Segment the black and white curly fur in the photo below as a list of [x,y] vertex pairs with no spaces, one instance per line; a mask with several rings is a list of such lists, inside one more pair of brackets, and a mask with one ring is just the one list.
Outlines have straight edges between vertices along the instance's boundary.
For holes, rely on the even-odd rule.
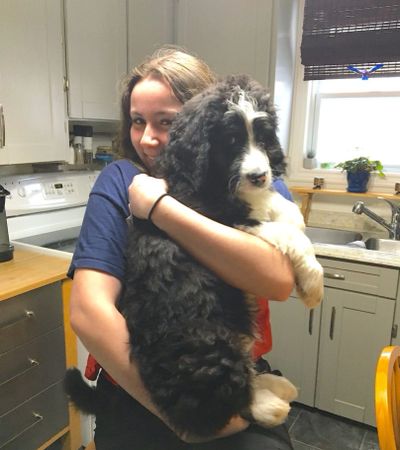
[[[265,426],[274,426],[284,421],[290,408],[288,403],[296,397],[296,389],[287,379],[268,374],[255,376],[250,351],[255,336],[254,327],[256,305],[255,298],[227,284],[202,265],[149,221],[134,219],[130,234],[128,273],[125,292],[118,306],[127,321],[130,334],[131,356],[138,365],[142,379],[154,403],[176,430],[200,436],[212,435],[226,425],[232,416],[241,415]],[[315,257],[312,245],[303,233],[304,223],[298,208],[271,188],[272,172],[283,173],[284,157],[276,134],[277,118],[267,93],[259,84],[244,76],[234,76],[220,82],[186,103],[171,129],[170,142],[158,160],[158,174],[167,180],[170,195],[189,207],[218,222],[259,236],[288,254],[293,264],[300,298],[310,307],[317,305],[322,297],[322,269]],[[70,386],[68,390],[74,401],[89,412],[95,411],[95,406],[83,405],[78,393]]]

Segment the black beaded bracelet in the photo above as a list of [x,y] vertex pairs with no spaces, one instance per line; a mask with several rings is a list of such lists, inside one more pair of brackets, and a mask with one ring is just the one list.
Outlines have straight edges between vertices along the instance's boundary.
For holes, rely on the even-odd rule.
[[152,221],[151,217],[154,212],[155,209],[159,202],[165,197],[169,195],[168,193],[164,193],[154,202],[149,212],[147,220]]

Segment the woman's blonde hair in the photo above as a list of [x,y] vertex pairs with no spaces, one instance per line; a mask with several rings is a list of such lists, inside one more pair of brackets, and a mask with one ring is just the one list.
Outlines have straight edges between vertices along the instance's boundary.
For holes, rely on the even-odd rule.
[[121,156],[131,159],[140,164],[140,160],[131,142],[130,135],[131,122],[130,113],[130,98],[133,89],[138,82],[150,76],[154,76],[162,78],[170,85],[173,92],[177,99],[183,104],[194,96],[202,91],[216,81],[216,77],[207,64],[199,58],[181,49],[173,47],[163,47],[150,56],[141,64],[133,69],[125,81],[121,99],[121,108],[122,116],[119,140]]

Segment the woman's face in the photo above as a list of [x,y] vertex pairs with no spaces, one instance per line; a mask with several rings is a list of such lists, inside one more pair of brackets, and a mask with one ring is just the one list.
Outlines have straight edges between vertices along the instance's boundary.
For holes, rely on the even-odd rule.
[[149,77],[138,82],[132,90],[130,107],[131,123],[130,135],[132,143],[138,155],[146,167],[151,170],[155,159],[164,148],[169,139],[169,130],[172,122],[176,115],[182,109],[182,103],[175,97],[171,88],[162,78],[153,77]]

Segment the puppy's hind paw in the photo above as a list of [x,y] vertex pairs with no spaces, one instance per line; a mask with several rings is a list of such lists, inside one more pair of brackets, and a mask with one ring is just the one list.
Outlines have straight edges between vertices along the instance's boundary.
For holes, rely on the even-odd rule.
[[272,393],[272,392],[265,389],[257,392],[253,403],[251,406],[251,414],[254,420],[263,427],[273,427],[281,424],[285,422],[291,408],[290,407],[289,403],[281,399]]
[[264,389],[268,389],[278,397],[283,400],[290,403],[296,399],[298,395],[297,389],[287,378],[268,373],[259,375],[255,378],[254,385],[255,391],[261,391]]

